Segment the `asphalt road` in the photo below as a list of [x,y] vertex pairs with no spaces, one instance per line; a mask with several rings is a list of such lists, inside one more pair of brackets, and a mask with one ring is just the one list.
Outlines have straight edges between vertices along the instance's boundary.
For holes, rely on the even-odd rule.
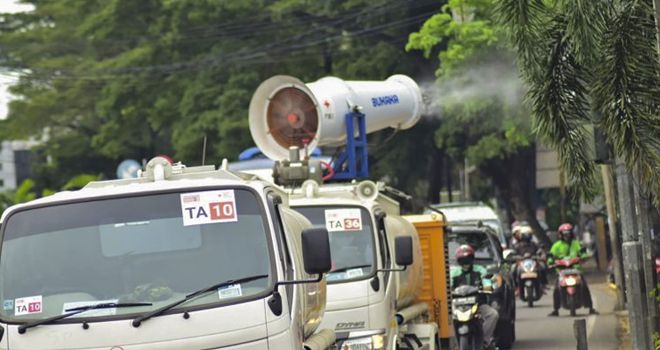
[[587,309],[579,309],[576,317],[570,317],[568,310],[560,310],[560,317],[551,317],[547,316],[552,310],[552,289],[548,290],[546,295],[531,308],[519,301],[517,302],[516,340],[513,349],[518,350],[532,349],[537,350],[557,350],[566,349],[575,350],[577,342],[573,329],[573,321],[582,318],[587,319],[588,345],[589,349],[606,350],[617,350],[618,342],[616,335],[616,318],[613,311],[615,300],[615,293],[606,285],[604,275],[588,274],[587,279],[594,299],[594,303],[601,315],[589,316]]

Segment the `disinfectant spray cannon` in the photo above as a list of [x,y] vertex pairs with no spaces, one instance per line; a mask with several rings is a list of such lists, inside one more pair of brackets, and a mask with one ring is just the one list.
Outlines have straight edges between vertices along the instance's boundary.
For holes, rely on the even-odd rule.
[[[420,118],[422,107],[422,97],[419,87],[414,80],[404,75],[394,75],[384,81],[347,81],[334,77],[325,77],[315,82],[306,84],[291,76],[277,75],[263,82],[253,95],[249,109],[249,124],[252,137],[256,144],[266,156],[277,161],[292,159],[291,152],[311,150],[319,146],[346,146],[344,151],[330,165],[333,180],[345,180],[368,177],[368,159],[366,134],[386,128],[407,129],[415,125]],[[307,159],[305,153],[295,159]],[[314,165],[305,163],[312,169],[317,169]],[[303,179],[295,179],[291,184]]]

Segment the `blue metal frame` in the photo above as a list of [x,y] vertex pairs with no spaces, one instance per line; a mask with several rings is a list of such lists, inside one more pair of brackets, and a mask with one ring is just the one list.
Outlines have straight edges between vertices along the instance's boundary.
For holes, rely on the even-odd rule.
[[[368,178],[368,157],[366,124],[365,115],[359,112],[348,112],[345,116],[345,123],[347,139],[346,142],[346,150],[339,155],[332,165],[335,173],[331,180],[350,180],[360,178]],[[358,130],[358,136],[355,138],[355,124],[357,124]]]

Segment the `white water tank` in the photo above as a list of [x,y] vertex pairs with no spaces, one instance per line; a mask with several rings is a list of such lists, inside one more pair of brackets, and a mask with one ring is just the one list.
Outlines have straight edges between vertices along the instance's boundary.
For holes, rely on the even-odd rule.
[[406,271],[394,273],[392,276],[395,280],[397,291],[397,309],[400,310],[414,303],[422,288],[423,280],[423,260],[419,237],[415,228],[411,223],[400,216],[396,215],[387,215],[385,218],[385,223],[389,245],[392,251],[392,260],[395,260],[393,247],[394,247],[395,238],[401,236],[408,236],[412,238],[413,244],[413,264],[407,267]]
[[394,75],[383,81],[345,81],[336,77],[326,77],[314,82],[306,84],[293,76],[279,75],[270,78],[261,84],[252,97],[249,109],[249,125],[253,140],[266,156],[275,160],[287,159],[289,146],[296,146],[302,149],[306,146],[311,150],[318,146],[342,144],[346,139],[345,116],[348,112],[358,110],[365,115],[367,133],[390,127],[404,129],[414,126],[420,118],[422,110],[422,95],[419,87],[413,79],[404,75]]

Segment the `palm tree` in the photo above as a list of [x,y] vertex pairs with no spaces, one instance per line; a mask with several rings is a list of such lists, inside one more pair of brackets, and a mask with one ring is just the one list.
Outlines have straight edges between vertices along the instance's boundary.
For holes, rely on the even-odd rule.
[[628,169],[649,193],[660,187],[660,82],[660,68],[652,0],[498,0],[497,5],[498,17],[509,32],[511,41],[517,52],[519,68],[529,89],[527,96],[535,117],[537,133],[557,149],[563,168],[572,180],[574,194],[590,196],[595,188],[595,167],[588,150],[589,136],[587,126],[593,124],[603,132],[605,139],[616,150],[616,156],[624,160]]
[[[594,192],[595,168],[588,151],[587,125],[593,124],[603,132],[605,140],[614,148],[616,158],[624,162],[628,172],[621,172],[619,192],[627,197],[629,173],[637,180],[641,199],[653,193],[656,205],[660,204],[660,90],[660,30],[656,25],[652,0],[498,0],[497,13],[503,25],[508,29],[512,43],[517,51],[519,67],[529,89],[527,96],[536,120],[536,132],[557,148],[563,169],[573,180],[574,194],[590,196]],[[643,307],[632,305],[630,309],[634,348],[648,348],[652,323],[639,323],[635,316],[644,315]],[[634,237],[633,222],[638,219],[624,200],[621,212],[623,227],[630,237]],[[631,272],[634,261],[623,266]],[[632,272],[630,279],[639,279]]]

